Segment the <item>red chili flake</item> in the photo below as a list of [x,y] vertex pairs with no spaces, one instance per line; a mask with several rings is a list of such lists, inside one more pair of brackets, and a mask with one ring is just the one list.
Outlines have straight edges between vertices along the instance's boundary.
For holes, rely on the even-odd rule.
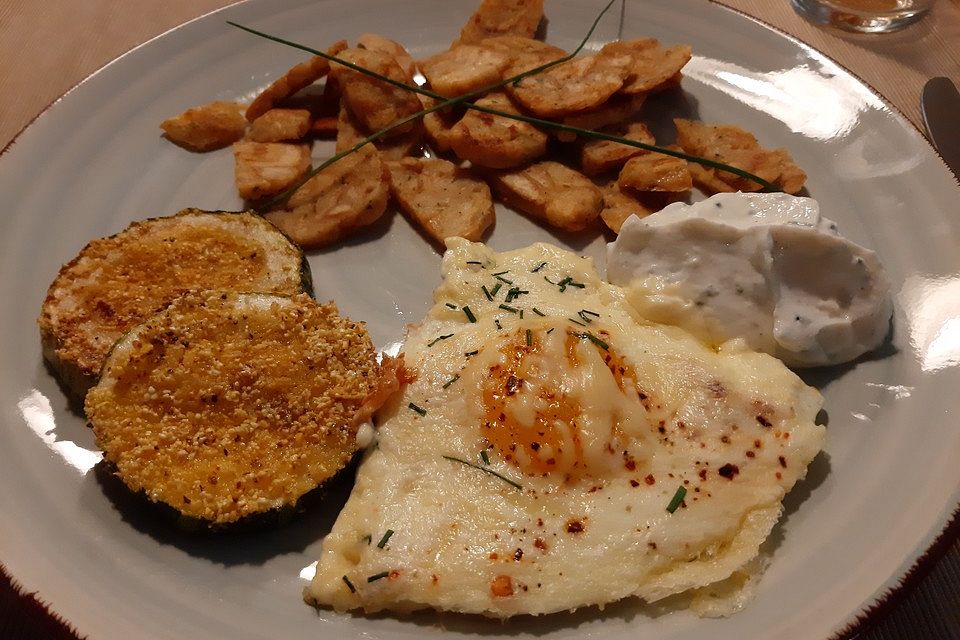
[[755,448],[762,448],[762,444],[761,440],[757,439],[753,443]]
[[569,520],[566,527],[567,532],[572,534],[576,534],[580,533],[584,531],[584,527],[583,523],[579,520]]
[[755,452],[751,450],[747,450],[749,451],[746,451],[746,456],[749,458],[754,458],[755,456]]
[[722,443],[726,444],[730,443],[730,439],[729,436],[725,435],[722,435],[720,439]]
[[437,575],[433,574],[431,580],[433,585],[435,585],[438,583],[439,579]]
[[633,479],[630,480],[630,484],[632,487],[636,487],[639,486],[639,482],[637,480]]
[[657,548],[657,544],[654,542],[648,542],[648,545],[651,549],[656,550]]
[[522,380],[511,374],[506,381],[505,386],[506,394],[509,396],[515,395],[522,385]]
[[735,465],[728,463],[721,467],[718,471],[720,475],[730,480],[732,480],[739,472],[739,468]]
[[762,415],[757,415],[756,417],[756,421],[760,424],[765,427],[772,427],[772,423],[765,417]]
[[632,459],[628,459],[625,463],[625,468],[630,471],[632,471],[636,469],[636,462]]
[[391,580],[395,580],[399,578],[401,574],[398,570],[391,570],[388,575],[388,579]]
[[781,467],[786,468],[787,464],[784,456],[779,456],[778,458],[779,464],[780,462]]
[[781,472],[777,471],[775,475],[778,480],[783,478]]
[[490,588],[491,592],[494,597],[507,597],[513,595],[513,586],[510,576],[504,575],[499,575],[490,583]]
[[523,550],[519,548],[514,552],[513,556],[514,560],[518,562],[522,559],[523,555]]
[[534,540],[534,546],[544,552],[546,552],[549,546],[539,537]]
[[707,469],[706,468],[702,468],[699,472],[699,476],[702,480],[706,480],[707,473]]
[[498,554],[495,552],[491,553],[488,556],[490,560],[498,560],[499,558]]
[[542,527],[543,527],[544,523],[542,519],[543,518],[538,518],[537,522],[537,526]]
[[651,485],[655,484],[655,478],[652,474],[648,474],[644,479],[647,485]]

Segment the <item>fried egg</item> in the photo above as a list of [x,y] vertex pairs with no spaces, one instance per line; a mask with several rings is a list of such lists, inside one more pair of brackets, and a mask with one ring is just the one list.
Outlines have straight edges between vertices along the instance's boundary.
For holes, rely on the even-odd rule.
[[557,612],[636,596],[651,601],[720,582],[744,569],[779,518],[783,498],[823,446],[825,429],[814,422],[823,400],[775,358],[729,344],[715,351],[680,329],[643,321],[625,300],[623,289],[601,281],[591,261],[545,243],[499,254],[481,244],[451,239],[442,264],[442,280],[426,318],[410,330],[402,353],[416,376],[379,414],[377,440],[361,464],[353,492],[324,543],[314,579],[304,593],[308,602],[342,611],[407,611],[430,608],[500,617]]

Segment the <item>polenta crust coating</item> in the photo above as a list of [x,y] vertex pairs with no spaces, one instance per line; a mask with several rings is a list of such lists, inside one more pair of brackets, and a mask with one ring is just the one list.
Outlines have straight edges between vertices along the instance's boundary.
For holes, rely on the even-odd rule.
[[144,491],[151,500],[168,504],[187,516],[218,524],[232,523],[246,516],[289,505],[343,468],[355,453],[358,410],[378,386],[379,372],[375,351],[363,324],[340,317],[334,303],[318,304],[305,294],[291,297],[207,291],[187,294],[123,338],[108,358],[100,383],[87,394],[85,411],[107,460],[116,466],[117,474],[132,491]]

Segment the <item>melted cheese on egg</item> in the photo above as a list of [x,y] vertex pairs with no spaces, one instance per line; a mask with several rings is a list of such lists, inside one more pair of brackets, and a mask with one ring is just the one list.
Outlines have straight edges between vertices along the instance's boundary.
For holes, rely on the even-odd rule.
[[[680,329],[646,323],[634,315],[620,288],[601,282],[590,261],[544,243],[500,254],[482,245],[453,239],[443,261],[443,280],[425,320],[410,331],[402,352],[418,376],[380,412],[377,443],[362,461],[353,492],[324,544],[307,601],[341,610],[406,611],[428,607],[500,617],[548,613],[638,596],[651,601],[718,583],[744,569],[780,515],[781,501],[823,445],[824,429],[814,423],[822,398],[774,358],[760,353],[711,350]],[[672,513],[667,508],[682,488],[686,493]]]

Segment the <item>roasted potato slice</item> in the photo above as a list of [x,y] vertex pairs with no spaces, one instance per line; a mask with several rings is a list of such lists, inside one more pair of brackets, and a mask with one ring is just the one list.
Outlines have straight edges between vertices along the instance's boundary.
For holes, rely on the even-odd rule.
[[530,38],[534,36],[543,17],[543,0],[482,0],[480,5],[462,29],[458,43],[468,45],[493,36],[506,35],[515,35]]
[[494,222],[494,209],[489,186],[482,180],[477,178],[468,170],[443,159],[407,158],[400,161],[387,163],[390,179],[390,191],[398,204],[428,235],[440,244],[448,237],[462,237],[472,241],[479,241],[484,233]]
[[[416,122],[414,128],[402,135],[389,138],[379,138],[372,143],[379,152],[383,160],[398,160],[408,156],[420,147],[423,130],[421,124]],[[336,152],[340,153],[352,147],[369,135],[346,106],[342,104],[338,120],[337,129]]]
[[587,178],[580,173],[562,164],[552,161],[542,161],[523,168],[505,172],[491,173],[490,184],[499,199],[509,206],[561,229],[569,231],[578,231],[584,229],[598,217],[603,205],[603,198],[599,189]]
[[[385,127],[420,110],[421,106],[415,93],[396,87],[338,64],[334,64],[331,75],[341,88],[343,98],[351,112],[365,129],[375,131]],[[413,79],[404,72],[393,56],[381,51],[353,48],[343,50],[339,57],[352,63],[390,78],[413,86]],[[389,132],[388,137],[409,132],[415,127],[412,122]]]
[[[763,149],[752,134],[734,125],[712,124],[682,119],[674,119],[677,129],[677,142],[687,153],[719,161],[747,171],[778,186],[788,193],[797,193],[802,189],[807,176],[785,149]],[[724,171],[700,166],[691,170],[699,186],[710,192],[733,191],[759,191],[762,187],[757,182]]]
[[291,186],[304,175],[310,164],[310,147],[306,144],[268,143],[242,141],[234,144],[235,172],[236,185],[242,198],[249,200],[255,200],[281,192]]
[[603,195],[603,209],[600,215],[607,227],[617,233],[625,220],[632,214],[642,218],[660,210],[672,202],[679,201],[678,194],[667,192],[636,192],[629,189],[624,189],[619,185],[618,180],[614,178],[598,185]]
[[640,191],[655,191],[684,192],[692,188],[692,179],[685,160],[655,152],[650,152],[630,158],[623,167],[619,175],[618,182],[622,188],[630,188]]
[[[589,55],[573,59],[506,86],[511,96],[523,107],[542,117],[552,118],[592,109],[599,107],[621,87],[629,71],[628,59],[597,55]],[[525,69],[523,64],[506,69],[505,76],[512,77]]]
[[[584,144],[581,150],[581,168],[586,175],[593,176],[620,168],[632,157],[645,153],[645,150],[620,143],[606,140],[590,140]],[[608,129],[604,132],[651,145],[655,144],[655,139],[652,133],[646,125],[640,122],[635,122]]]
[[629,55],[632,59],[629,74],[621,90],[624,94],[634,94],[659,90],[676,86],[682,69],[692,57],[692,49],[687,44],[663,48],[655,38],[642,38],[637,40],[611,42],[601,49],[601,54],[612,55]]
[[532,38],[513,35],[504,35],[487,38],[477,43],[478,46],[506,55],[511,61],[509,66],[514,67],[516,74],[561,58],[567,55],[567,52],[560,48]]
[[268,213],[264,216],[283,231],[302,248],[315,248],[331,244],[376,221],[384,213],[389,197],[386,169],[376,149],[369,145],[365,146],[326,168],[308,181],[294,193],[284,206]]
[[244,106],[234,102],[216,101],[205,105],[188,109],[180,115],[163,121],[160,126],[170,141],[189,150],[203,152],[225,147],[241,139],[245,135],[247,123],[242,114]]
[[377,34],[368,33],[360,36],[357,41],[359,48],[381,52],[392,56],[406,75],[412,78],[416,70],[416,64],[414,60],[407,50],[398,42]]
[[496,50],[475,45],[457,45],[449,50],[425,59],[419,62],[419,68],[435,92],[448,97],[458,96],[498,82],[502,73],[511,64],[511,57],[507,54]]
[[[479,166],[498,169],[514,167],[538,158],[546,152],[547,135],[532,125],[505,117],[471,110],[451,129],[449,138],[450,146],[459,157]],[[511,113],[519,113],[507,95],[501,92],[494,92],[477,101],[476,104]]]
[[[452,129],[463,116],[462,109],[445,109],[426,114],[422,119],[422,123],[426,138],[433,150],[437,152],[444,153],[451,149]],[[425,96],[420,97],[424,109],[436,105],[437,101]]]
[[299,109],[290,109],[276,108],[268,111],[252,122],[248,138],[256,142],[278,142],[288,140],[298,140],[303,138],[311,128],[311,116],[309,110]]
[[[330,64],[324,57],[316,56],[291,68],[280,78],[276,80],[260,93],[248,107],[246,113],[246,119],[251,122],[276,106],[281,102],[329,73],[330,69]],[[329,55],[337,55],[347,48],[347,42],[342,40],[333,44],[326,50]]]
[[[638,94],[634,95],[615,95],[597,108],[561,117],[560,122],[567,125],[592,130],[597,130],[622,123],[635,117],[643,105],[645,98],[645,94]],[[560,131],[555,134],[557,139],[566,142],[570,142],[576,139],[576,134]]]

